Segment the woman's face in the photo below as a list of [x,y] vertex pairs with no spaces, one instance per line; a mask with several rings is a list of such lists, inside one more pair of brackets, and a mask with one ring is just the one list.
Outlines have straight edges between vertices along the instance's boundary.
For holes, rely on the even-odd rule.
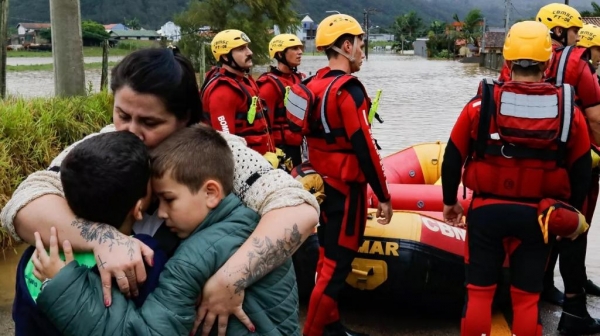
[[178,120],[175,115],[169,112],[161,100],[153,94],[142,94],[133,90],[128,86],[124,86],[114,93],[113,122],[117,131],[122,131],[126,130],[135,134],[151,149],[155,147],[174,132],[179,129],[186,126],[187,120]]

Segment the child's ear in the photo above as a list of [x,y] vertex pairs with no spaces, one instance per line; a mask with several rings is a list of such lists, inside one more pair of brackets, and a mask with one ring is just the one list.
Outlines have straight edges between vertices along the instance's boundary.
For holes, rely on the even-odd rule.
[[218,182],[214,180],[209,180],[205,182],[202,192],[206,193],[206,203],[209,208],[213,209],[217,207],[224,196],[223,193],[222,185]]
[[144,205],[144,199],[141,199],[136,202],[135,206],[132,211],[133,216],[137,222],[143,219]]

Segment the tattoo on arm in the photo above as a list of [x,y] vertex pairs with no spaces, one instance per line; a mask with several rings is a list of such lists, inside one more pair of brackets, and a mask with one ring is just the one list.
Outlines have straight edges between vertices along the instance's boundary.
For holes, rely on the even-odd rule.
[[109,250],[112,251],[113,246],[121,247],[125,247],[128,251],[131,260],[134,254],[135,240],[123,235],[115,228],[109,225],[90,221],[80,218],[76,218],[70,225],[80,230],[80,234],[87,242],[96,241],[100,244],[109,244]]
[[253,250],[248,253],[248,265],[244,267],[242,271],[243,275],[235,284],[235,294],[239,293],[283,263],[295,252],[302,242],[301,240],[302,236],[298,229],[297,223],[292,227],[294,228],[285,230],[285,238],[275,240],[274,244],[269,237],[253,239]]

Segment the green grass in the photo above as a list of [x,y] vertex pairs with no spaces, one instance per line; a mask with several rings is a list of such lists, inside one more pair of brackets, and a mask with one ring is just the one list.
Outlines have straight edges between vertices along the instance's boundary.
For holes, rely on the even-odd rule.
[[[19,72],[26,71],[53,71],[53,64],[36,64],[34,65],[17,65],[15,66],[7,65],[7,71]],[[83,67],[87,70],[94,69],[99,69],[103,66],[101,62],[94,63],[85,63]],[[117,64],[117,62],[108,62],[109,68]]]
[[[51,161],[55,157],[65,148],[72,143],[93,132],[97,132],[104,126],[110,123],[112,112],[112,95],[106,91],[84,97],[68,98],[38,98],[30,99],[10,97],[0,102],[0,207],[3,207],[21,181],[33,172],[47,168]],[[14,243],[6,231],[0,228],[0,250],[12,249]]]

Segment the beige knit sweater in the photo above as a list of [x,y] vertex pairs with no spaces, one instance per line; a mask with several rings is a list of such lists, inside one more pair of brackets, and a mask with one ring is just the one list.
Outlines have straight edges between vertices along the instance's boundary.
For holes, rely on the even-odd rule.
[[[282,170],[274,170],[270,164],[257,152],[247,147],[244,139],[237,136],[221,132],[220,134],[226,139],[233,153],[235,161],[235,168],[234,193],[239,196],[245,205],[262,215],[272,210],[307,203],[319,211],[319,206],[315,197],[303,188],[302,184]],[[0,219],[3,227],[17,240],[21,240],[16,233],[13,221],[18,211],[34,200],[45,195],[58,195],[64,197],[59,173],[48,170],[32,173],[17,188],[8,202],[0,213]],[[69,151],[83,141],[99,133],[94,133],[71,145],[53,160],[50,167],[58,167]],[[115,131],[114,125],[110,125],[99,131],[102,133]],[[255,181],[249,185],[249,181]]]

